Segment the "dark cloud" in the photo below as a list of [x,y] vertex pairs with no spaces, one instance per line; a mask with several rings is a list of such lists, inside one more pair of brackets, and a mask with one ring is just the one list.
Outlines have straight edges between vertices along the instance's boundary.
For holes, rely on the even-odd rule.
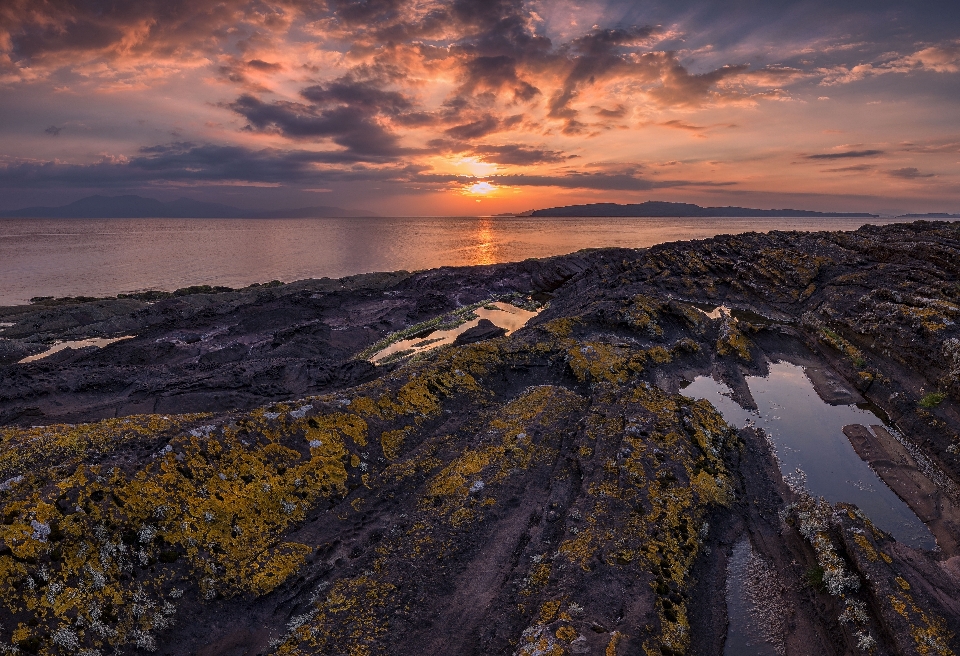
[[586,35],[573,39],[569,45],[569,49],[586,56],[607,56],[618,48],[627,47],[637,47],[645,45],[648,39],[657,32],[657,28],[648,26],[639,28],[635,26],[627,29],[597,29]]
[[823,170],[820,172],[833,173],[858,172],[872,171],[875,167],[872,165],[868,165],[865,164],[861,165],[857,165]]
[[885,173],[889,176],[902,179],[915,179],[936,177],[935,174],[929,173],[921,173],[916,167],[907,167],[886,171]]
[[856,150],[832,153],[814,154],[805,156],[806,159],[817,160],[832,160],[850,158],[859,158],[883,155],[886,151],[873,149],[866,150]]
[[328,6],[331,12],[339,21],[351,26],[360,24],[365,25],[392,22],[401,17],[401,9],[410,4],[407,0],[328,0]]
[[273,93],[273,90],[256,80],[251,80],[248,74],[248,67],[242,63],[219,66],[218,71],[220,79],[234,83],[243,89],[248,93],[262,94]]
[[627,111],[626,107],[619,103],[615,108],[609,109],[598,107],[592,107],[592,108],[598,116],[609,118],[621,118],[625,116]]
[[666,64],[662,69],[661,78],[663,82],[661,86],[653,90],[651,95],[663,105],[681,107],[695,106],[703,102],[709,95],[711,89],[718,83],[727,78],[739,75],[749,69],[749,65],[725,65],[710,72],[699,74],[692,74],[675,60]]
[[479,89],[485,89],[496,92],[506,88],[512,90],[513,99],[518,102],[528,102],[542,93],[539,89],[518,76],[516,67],[517,61],[512,57],[504,55],[478,57],[468,62],[465,67],[466,71],[466,81],[462,88],[464,92],[472,93]]
[[[691,108],[777,96],[786,88],[799,95],[832,76],[852,82],[890,73],[938,76],[960,72],[960,45],[915,29],[909,41],[869,43],[870,34],[827,38],[827,28],[809,29],[817,8],[834,17],[847,14],[822,0],[785,3],[807,27],[802,34],[777,11],[756,0],[728,7],[703,2],[682,10],[664,0],[640,3],[610,2],[569,16],[545,3],[507,0],[144,0],[135,3],[94,0],[0,0],[0,84],[59,85],[81,95],[99,83],[130,76],[128,88],[155,94],[164,80],[180,79],[198,86],[215,77],[211,87],[185,93],[183,104],[209,102],[244,119],[246,131],[269,133],[289,140],[283,149],[253,150],[237,146],[188,143],[154,146],[89,165],[26,162],[0,151],[0,185],[79,185],[259,183],[320,186],[340,179],[388,181],[392,184],[443,185],[463,179],[408,165],[423,153],[470,156],[505,166],[542,166],[536,173],[491,179],[502,184],[625,191],[692,185],[691,181],[654,181],[632,170],[543,173],[570,160],[563,135],[593,136],[632,120],[701,135],[723,126],[717,118],[663,120],[657,109]],[[893,152],[953,154],[960,151],[956,135],[916,130],[914,139],[939,133],[943,138],[869,150],[870,145],[905,137],[893,135],[844,146],[842,152],[797,155],[802,160],[832,167],[823,173],[871,172],[907,181],[935,176],[913,167],[889,170],[867,165],[842,166]],[[39,141],[62,130],[53,124],[41,134],[34,118],[16,128]],[[886,10],[908,18],[917,12],[891,0],[878,0]],[[945,162],[927,165],[919,157],[905,162],[948,174]],[[605,25],[592,28],[571,26],[568,18],[589,18]],[[58,110],[43,120],[80,124]],[[779,42],[766,27],[790,23]],[[611,159],[635,159],[637,151],[611,153]],[[869,16],[869,2],[855,0],[858,14]],[[207,123],[220,136],[229,119]],[[304,88],[284,96],[294,79]],[[255,142],[249,134],[239,134],[237,142]],[[578,153],[590,151],[583,140],[577,140]],[[181,128],[199,142],[203,133]],[[105,109],[104,100],[82,99]],[[114,143],[131,143],[127,132]]]
[[253,59],[246,62],[247,67],[266,72],[275,72],[283,70],[284,66],[279,63],[272,63],[257,59]]
[[284,23],[284,7],[255,6],[248,0],[224,0],[215,3],[192,0],[144,0],[140,2],[102,2],[90,0],[61,0],[53,2],[36,2],[32,0],[6,0],[0,8],[0,28],[0,37],[5,34],[15,59],[33,60],[57,53],[95,53],[110,57],[128,57],[135,54],[182,55],[194,50],[207,50],[225,37],[247,35],[251,30],[278,27]]
[[228,106],[249,121],[248,129],[260,131],[273,131],[294,139],[329,139],[346,149],[347,154],[357,160],[395,158],[405,152],[398,144],[399,138],[379,124],[368,111],[359,111],[357,106],[342,105],[324,110],[316,106],[284,101],[264,102],[250,94],[244,94]]
[[426,143],[431,152],[467,156],[474,156],[486,162],[504,165],[517,166],[528,166],[557,163],[576,158],[578,155],[570,155],[561,151],[518,144],[482,145],[475,145],[465,141],[453,139],[435,139]]
[[550,100],[550,113],[552,117],[574,120],[577,114],[569,105],[577,96],[585,84],[593,84],[605,77],[614,73],[639,77],[648,81],[653,79],[654,72],[647,62],[636,63],[628,60],[624,47],[641,43],[655,31],[651,27],[627,29],[601,30],[574,40],[562,50],[569,58],[569,68],[562,86]]
[[411,101],[399,92],[385,90],[376,84],[368,81],[358,82],[346,79],[340,79],[325,86],[319,85],[307,87],[300,92],[301,96],[319,106],[327,107],[341,105],[350,107],[357,111],[369,114],[383,113],[396,116],[412,107]]
[[497,184],[516,186],[555,187],[578,189],[589,189],[605,191],[643,191],[661,188],[668,188],[692,186],[729,186],[736,183],[718,183],[677,180],[652,180],[637,175],[631,172],[576,172],[563,175],[503,175],[490,179]]
[[91,164],[66,164],[58,162],[38,162],[30,161],[0,164],[0,188],[33,188],[53,186],[80,188],[112,188],[150,185],[158,182],[189,184],[322,184],[344,180],[379,180],[402,179],[410,174],[410,168],[371,168],[356,164],[354,157],[338,152],[320,152],[304,150],[252,149],[236,146],[182,142],[142,148],[138,156],[125,160],[106,160]]
[[476,147],[472,150],[486,161],[505,165],[526,166],[548,163],[557,163],[571,158],[571,156],[559,151],[536,148],[513,144],[506,145],[482,145]]
[[475,55],[499,56],[504,55],[521,60],[532,60],[547,56],[552,46],[551,40],[530,30],[530,15],[522,0],[454,0],[450,6],[450,15],[462,31],[457,47]]
[[482,118],[472,122],[455,126],[445,130],[446,134],[457,139],[464,140],[476,139],[498,131],[501,126],[500,120],[490,114]]
[[[125,160],[109,160],[83,165],[35,161],[0,164],[0,188],[41,188],[53,185],[65,188],[140,188],[161,182],[186,185],[249,184],[281,184],[297,186],[310,186],[362,181],[403,185],[424,185],[443,188],[453,183],[466,184],[477,180],[468,176],[434,173],[424,166],[408,165],[375,167],[353,164],[338,152],[268,149],[255,150],[241,147],[179,142],[142,148],[138,156]],[[642,177],[635,168],[605,172],[574,172],[552,175],[506,175],[487,178],[490,182],[502,185],[621,191],[633,191],[686,186],[724,186],[731,183],[707,183],[678,180],[652,180]],[[478,147],[477,152],[524,161],[559,161],[565,157],[560,153],[517,145]]]

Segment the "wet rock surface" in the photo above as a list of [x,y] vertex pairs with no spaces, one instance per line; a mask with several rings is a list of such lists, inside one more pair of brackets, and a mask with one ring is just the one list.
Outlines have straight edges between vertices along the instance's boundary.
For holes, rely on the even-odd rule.
[[457,345],[471,344],[485,340],[503,336],[507,331],[503,328],[497,326],[488,319],[481,319],[476,326],[469,329],[458,335],[454,343]]
[[[830,403],[868,402],[890,417],[915,454],[957,485],[960,386],[960,230],[954,224],[922,222],[842,233],[751,233],[641,250],[605,249],[518,264],[387,274],[156,298],[50,300],[0,311],[0,385],[0,644],[23,653],[306,654],[722,654],[727,623],[724,573],[735,544],[749,538],[757,561],[747,593],[763,602],[759,617],[777,629],[777,654],[951,654],[960,628],[960,581],[954,559],[897,544],[853,506],[825,504],[786,486],[763,431],[728,426],[710,404],[678,395],[682,382],[710,373],[725,382],[745,408],[754,403],[744,380],[782,358],[809,368],[816,390]],[[524,328],[377,366],[357,356],[468,306],[493,300],[546,307]],[[57,340],[136,335],[101,349],[67,350],[27,365],[15,362]],[[866,432],[850,431],[862,451],[883,460]],[[721,305],[732,310],[709,318],[703,309]],[[955,531],[955,523],[941,520],[936,531]]]

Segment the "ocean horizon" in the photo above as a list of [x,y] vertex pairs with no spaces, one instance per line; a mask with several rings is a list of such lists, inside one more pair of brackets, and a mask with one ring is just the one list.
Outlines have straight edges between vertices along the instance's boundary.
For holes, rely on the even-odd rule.
[[335,278],[373,272],[491,264],[567,254],[583,249],[608,247],[643,248],[662,243],[748,232],[854,230],[866,224],[882,225],[904,221],[896,218],[790,217],[777,218],[625,217],[412,216],[406,217],[235,219],[0,219],[0,305],[24,304],[36,297],[106,296],[150,290],[170,290],[200,284],[239,287],[275,280],[286,282],[309,278]]

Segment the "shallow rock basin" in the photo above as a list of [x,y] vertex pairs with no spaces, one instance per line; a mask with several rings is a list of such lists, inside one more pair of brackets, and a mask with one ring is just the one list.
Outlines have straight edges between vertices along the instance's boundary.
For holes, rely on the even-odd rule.
[[540,312],[529,311],[503,302],[494,302],[473,311],[477,318],[451,329],[434,331],[425,336],[416,337],[395,342],[379,351],[369,358],[371,362],[378,363],[383,361],[392,355],[409,351],[406,355],[414,355],[446,345],[452,344],[460,334],[477,325],[481,319],[487,319],[497,326],[505,329],[508,334],[524,326],[533,317]]
[[701,375],[680,392],[687,397],[707,399],[721,412],[727,422],[739,428],[752,423],[765,431],[775,450],[782,474],[791,485],[805,487],[813,496],[821,496],[832,502],[850,502],[860,507],[875,524],[901,542],[915,548],[935,549],[937,544],[930,530],[900,497],[896,495],[858,455],[843,432],[843,428],[851,424],[882,424],[882,420],[870,411],[851,405],[829,405],[819,397],[803,368],[786,362],[770,364],[768,377],[745,377],[758,411],[745,410],[731,398],[731,390],[724,384]]
[[724,649],[724,656],[779,656],[783,654],[782,636],[776,635],[783,627],[776,624],[782,623],[783,617],[775,603],[771,605],[762,602],[769,602],[769,569],[754,552],[748,537],[744,537],[735,545],[727,567],[726,599],[728,618],[728,629]]

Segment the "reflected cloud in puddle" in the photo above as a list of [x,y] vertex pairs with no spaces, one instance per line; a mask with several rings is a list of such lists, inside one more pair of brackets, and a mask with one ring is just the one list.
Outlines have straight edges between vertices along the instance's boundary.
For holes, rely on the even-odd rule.
[[746,377],[746,381],[757,406],[757,411],[746,410],[733,400],[731,390],[725,385],[708,377],[700,376],[680,392],[687,397],[709,400],[721,413],[727,422],[737,427],[753,425],[764,430],[772,443],[783,475],[792,484],[802,483],[813,496],[822,496],[831,502],[849,502],[859,506],[877,526],[909,546],[927,549],[935,549],[936,543],[930,531],[902,499],[898,497],[857,454],[842,430],[844,426],[855,424],[869,425],[882,423],[881,419],[870,411],[851,405],[829,405],[819,397],[802,367],[783,362],[770,365],[768,377]]

